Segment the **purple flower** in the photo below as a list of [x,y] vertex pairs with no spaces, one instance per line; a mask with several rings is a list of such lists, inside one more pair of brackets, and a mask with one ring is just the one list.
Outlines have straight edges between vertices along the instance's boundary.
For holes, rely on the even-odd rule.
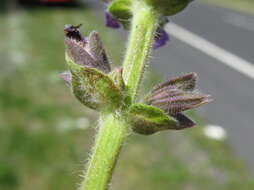
[[113,28],[115,29],[120,28],[121,25],[120,24],[116,18],[108,12],[105,12],[105,25],[108,27]]
[[161,47],[165,45],[166,45],[166,44],[169,40],[169,36],[166,31],[162,28],[159,28],[157,31],[154,41],[153,45],[153,49],[156,49]]

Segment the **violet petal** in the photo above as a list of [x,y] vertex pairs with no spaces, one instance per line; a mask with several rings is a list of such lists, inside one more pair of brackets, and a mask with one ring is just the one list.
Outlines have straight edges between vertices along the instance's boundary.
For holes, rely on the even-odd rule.
[[115,29],[120,28],[120,24],[116,18],[114,16],[107,12],[105,12],[105,24],[107,27],[114,28]]
[[163,46],[167,43],[168,40],[169,42],[169,36],[165,30],[163,29],[158,29],[155,38],[153,45],[153,49],[156,49]]

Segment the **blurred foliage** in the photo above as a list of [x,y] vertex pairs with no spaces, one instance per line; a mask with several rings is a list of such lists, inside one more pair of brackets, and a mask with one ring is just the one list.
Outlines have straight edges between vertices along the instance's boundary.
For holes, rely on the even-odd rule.
[[[60,190],[75,189],[80,181],[81,172],[84,167],[93,138],[97,115],[83,106],[71,96],[70,91],[58,77],[58,73],[65,69],[63,37],[63,26],[68,23],[75,24],[83,23],[82,31],[86,32],[96,29],[102,36],[107,48],[108,52],[114,63],[119,63],[124,49],[124,43],[118,32],[105,28],[103,24],[103,15],[89,9],[79,8],[47,8],[19,9],[6,14],[0,15],[0,21],[2,25],[0,39],[0,57],[1,61],[0,90],[0,190],[31,190],[35,188],[39,190]],[[241,162],[234,157],[229,147],[223,142],[217,142],[207,139],[201,132],[201,128],[180,132],[170,132],[147,137],[136,135],[130,137],[117,166],[112,185],[113,189],[119,189],[123,190],[132,189],[147,190],[158,189],[219,189],[223,190],[233,189],[250,190],[254,188],[254,182],[250,180],[249,174]],[[158,77],[149,72],[143,91],[158,81]]]

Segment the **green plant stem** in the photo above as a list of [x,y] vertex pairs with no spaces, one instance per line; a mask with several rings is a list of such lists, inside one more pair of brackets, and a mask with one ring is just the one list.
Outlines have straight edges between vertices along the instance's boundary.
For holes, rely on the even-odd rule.
[[[101,119],[102,122],[95,142],[95,146],[90,160],[88,166],[84,181],[81,186],[81,190],[106,190],[111,179],[113,170],[115,165],[121,148],[126,136],[127,136],[130,126],[126,122],[122,113],[112,113],[110,114],[102,114]],[[142,78],[145,66],[148,56],[149,56],[158,20],[158,16],[151,8],[141,1],[135,0],[133,3],[133,15],[130,38],[129,41],[126,55],[123,67],[123,76],[133,102],[140,83]]]
[[126,55],[124,60],[123,69],[123,77],[132,97],[132,100],[134,100],[140,83],[142,79],[145,67],[147,63],[150,53],[152,45],[154,38],[154,34],[156,30],[159,15],[150,7],[142,1],[134,1],[133,6],[133,16],[131,30],[130,38],[128,44]]
[[85,179],[81,187],[81,190],[103,190],[108,189],[108,185],[110,181],[114,167],[116,163],[120,150],[125,138],[128,133],[128,126],[126,122],[116,114],[102,114],[101,119],[101,124],[96,139],[96,143],[90,160],[88,164],[87,173],[86,171]]

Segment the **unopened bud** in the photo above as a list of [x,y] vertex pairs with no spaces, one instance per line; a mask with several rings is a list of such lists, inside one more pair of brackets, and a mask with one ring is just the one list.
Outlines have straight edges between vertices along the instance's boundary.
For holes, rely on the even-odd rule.
[[65,72],[60,75],[68,85],[72,87],[72,90],[77,99],[82,103],[90,108],[98,110],[104,109],[105,110],[112,110],[118,108],[122,105],[123,99],[123,95],[121,87],[109,76],[109,72],[111,71],[108,59],[103,45],[101,41],[97,32],[91,32],[88,37],[83,37],[79,29],[80,26],[73,26],[69,25],[64,28],[65,33],[66,55],[66,60],[70,70],[70,72]]
[[106,73],[110,72],[110,65],[103,45],[97,32],[91,32],[88,38],[82,36],[81,32],[80,34],[79,26],[75,27],[76,26],[67,25],[65,28],[65,38],[66,50],[67,54],[74,63],[80,65],[98,69]]

